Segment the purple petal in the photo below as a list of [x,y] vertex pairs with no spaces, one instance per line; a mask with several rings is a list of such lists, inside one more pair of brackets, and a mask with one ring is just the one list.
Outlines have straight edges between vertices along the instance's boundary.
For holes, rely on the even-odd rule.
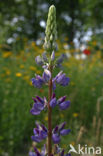
[[55,154],[59,154],[61,150],[61,148],[57,145],[55,146],[56,150],[55,148]]
[[61,83],[62,86],[67,86],[68,85],[70,80],[69,77],[65,77],[65,79],[64,77]]
[[35,58],[35,62],[39,65],[43,65],[43,61],[40,55],[39,55]]
[[39,134],[39,131],[36,127],[35,129],[34,127],[33,132],[35,135]]
[[32,141],[39,142],[43,141],[42,140],[40,137],[36,136],[31,136]]
[[63,110],[67,109],[70,105],[70,101],[64,101],[63,103],[59,104],[59,108],[62,110]]
[[56,126],[53,131],[53,133],[57,133],[58,129],[58,126]]
[[55,98],[55,93],[53,93],[51,98],[53,98],[51,99]]
[[62,81],[65,77],[65,74],[60,74],[62,75],[58,76],[56,82],[58,83],[62,83]]
[[33,152],[29,152],[29,156],[35,156],[37,155]]
[[62,75],[63,71],[60,71],[54,79],[55,80],[56,80]]
[[57,64],[61,64],[64,60],[66,57],[66,56],[67,55],[63,54],[58,58],[57,63]]
[[70,155],[72,154],[69,153],[65,154],[65,156],[72,156]]
[[32,98],[34,102],[36,102],[38,101],[33,97]]
[[64,130],[64,128],[66,124],[66,122],[63,122],[63,123],[59,125],[59,130],[60,132],[63,128]]
[[41,126],[44,131],[47,132],[47,128],[42,124]]
[[45,51],[42,55],[44,61],[47,62],[48,62],[48,59],[46,55],[46,53]]
[[67,96],[62,96],[64,97],[59,98],[57,102],[57,104],[59,104],[65,101],[66,97]]
[[56,98],[53,98],[52,100],[51,98],[50,105],[52,108],[56,106],[57,103]]
[[60,131],[60,134],[63,136],[69,134],[71,130],[69,129],[64,129]]
[[39,102],[38,102],[34,104],[34,109],[39,110],[37,111],[42,111],[44,108],[44,104],[43,104]]
[[45,143],[41,151],[41,156],[45,156],[46,154],[46,146]]
[[56,84],[57,83],[53,82],[53,92],[56,88]]
[[45,139],[47,136],[47,132],[43,131],[40,132],[40,137],[41,139]]
[[50,80],[51,76],[51,72],[49,70],[45,69],[43,73],[43,78],[45,82],[48,82]]
[[65,76],[67,75],[65,74],[63,74],[62,71],[56,76],[56,82],[63,86],[64,86],[68,85],[69,81],[69,78]]
[[30,111],[31,114],[34,115],[39,115],[41,111],[38,110],[34,108],[33,107]]
[[44,100],[38,96],[36,96],[37,100],[42,103],[44,104]]
[[63,149],[60,155],[60,156],[64,156],[64,149]]
[[36,79],[40,81],[42,84],[44,82],[43,78],[39,75],[36,75]]
[[35,147],[34,146],[34,150],[36,154],[36,156],[41,156],[41,155],[37,148]]
[[40,76],[38,76],[39,78],[38,79],[32,78],[32,84],[37,88],[41,88],[41,87],[43,83],[43,81]]
[[60,136],[57,134],[53,134],[52,136],[53,142],[54,144],[58,144],[60,141]]

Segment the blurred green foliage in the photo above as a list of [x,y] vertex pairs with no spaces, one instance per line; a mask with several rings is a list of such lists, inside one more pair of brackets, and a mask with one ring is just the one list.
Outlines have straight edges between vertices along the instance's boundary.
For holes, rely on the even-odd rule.
[[83,38],[89,30],[90,32],[91,30],[92,36],[99,36],[99,38],[103,38],[101,34],[103,33],[102,29],[103,23],[103,1],[101,0],[85,0],[87,1],[81,0],[53,0],[55,1],[49,0],[19,0],[5,0],[0,2],[0,42],[6,42],[9,38],[13,38],[15,43],[15,39],[19,36],[20,38],[27,37],[30,39],[36,40],[38,37],[42,37],[44,35],[45,25],[45,21],[46,23],[48,9],[51,4],[55,4],[57,11],[57,19],[58,35],[61,39],[65,36],[69,38],[68,42],[69,42],[73,41],[76,37],[81,43]]

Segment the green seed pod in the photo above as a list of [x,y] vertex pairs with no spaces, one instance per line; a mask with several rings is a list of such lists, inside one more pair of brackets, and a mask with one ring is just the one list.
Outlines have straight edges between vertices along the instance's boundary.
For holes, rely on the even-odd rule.
[[49,52],[50,52],[51,55],[52,51],[55,51],[57,47],[56,42],[57,37],[56,22],[56,9],[54,5],[52,5],[49,9],[48,17],[47,22],[45,34],[46,34],[45,39],[44,45],[44,49]]

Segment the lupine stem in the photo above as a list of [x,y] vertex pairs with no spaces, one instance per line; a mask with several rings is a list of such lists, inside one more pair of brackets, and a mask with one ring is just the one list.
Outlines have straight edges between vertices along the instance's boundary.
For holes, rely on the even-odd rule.
[[49,96],[48,103],[48,156],[51,156],[52,152],[52,108],[50,106],[50,102],[52,95],[52,65],[50,65],[50,69],[49,67],[51,74],[51,78],[49,82],[49,93],[48,98]]

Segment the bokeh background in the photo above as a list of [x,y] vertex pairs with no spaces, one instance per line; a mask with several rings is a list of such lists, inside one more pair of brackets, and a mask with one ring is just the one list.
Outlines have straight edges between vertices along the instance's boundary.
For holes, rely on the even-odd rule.
[[[57,20],[58,40],[57,38],[58,50],[56,53],[56,57],[64,53],[67,57],[63,65],[64,70],[70,78],[70,83],[68,87],[58,87],[56,90],[57,97],[66,94],[71,101],[71,108],[64,112],[54,109],[53,114],[53,125],[66,120],[68,125],[72,131],[72,133],[62,139],[61,147],[69,149],[69,144],[71,143],[76,147],[79,142],[82,145],[94,146],[99,146],[103,147],[103,1],[101,0],[50,0],[5,0],[0,2],[0,156],[22,156],[27,155],[33,144],[30,137],[33,133],[33,129],[35,126],[35,120],[40,121],[47,125],[47,112],[42,112],[40,116],[32,116],[29,111],[33,102],[32,97],[38,94],[42,96],[47,95],[47,87],[39,90],[34,88],[31,83],[31,79],[35,73],[42,74],[42,69],[35,64],[35,57],[44,52],[43,45],[44,41],[45,31],[48,9],[51,4],[55,4],[57,11]],[[54,71],[54,75],[60,70],[58,69]]]

